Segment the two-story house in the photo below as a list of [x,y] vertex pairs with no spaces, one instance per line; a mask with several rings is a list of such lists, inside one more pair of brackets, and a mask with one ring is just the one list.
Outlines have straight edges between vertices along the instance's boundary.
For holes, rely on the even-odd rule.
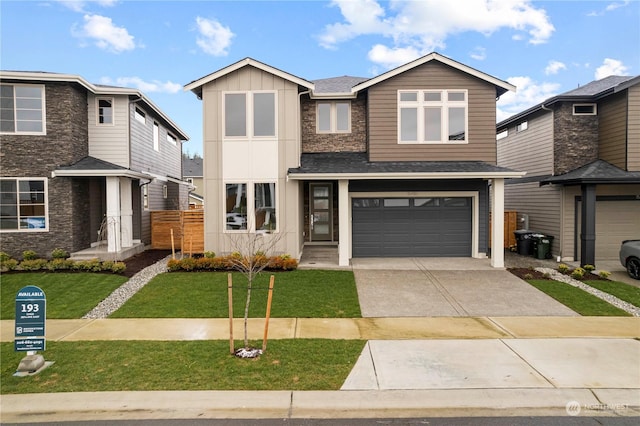
[[200,157],[196,157],[192,158],[183,156],[182,161],[183,180],[191,184],[192,188],[189,192],[189,207],[194,209],[203,208],[204,203],[204,199],[202,195],[203,183],[203,159]]
[[76,75],[39,72],[1,71],[0,76],[0,135],[2,142],[0,157],[0,234],[2,250],[18,258],[23,250],[34,250],[42,257],[48,257],[53,249],[60,248],[72,253],[89,250],[88,256],[106,259],[124,259],[144,249],[150,242],[150,210],[187,208],[187,184],[181,181],[181,145],[189,137],[143,93],[135,89],[95,85]]
[[517,211],[529,229],[554,236],[552,254],[568,261],[579,260],[582,265],[617,259],[621,241],[640,238],[640,77],[610,76],[548,99],[497,124],[498,165],[527,171],[526,177],[509,181],[505,190],[506,208]]
[[309,81],[248,57],[184,86],[204,102],[204,144],[205,250],[228,253],[237,234],[262,233],[265,239],[279,232],[278,250],[300,258],[305,244],[337,244],[340,265],[347,265],[353,257],[396,257],[417,256],[482,257],[488,255],[489,211],[494,211],[492,266],[503,267],[503,195],[505,178],[523,177],[523,173],[497,166],[495,132],[496,98],[514,87],[510,84],[434,52],[374,78],[342,77]]

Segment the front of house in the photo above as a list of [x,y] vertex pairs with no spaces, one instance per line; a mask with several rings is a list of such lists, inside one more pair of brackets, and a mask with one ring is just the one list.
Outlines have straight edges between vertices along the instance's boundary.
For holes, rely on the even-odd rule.
[[[337,244],[340,265],[347,265],[353,257],[483,257],[489,255],[488,238],[494,242],[490,263],[496,267],[503,267],[503,195],[505,179],[521,177],[524,173],[497,166],[495,132],[496,98],[514,86],[438,54],[433,53],[374,78],[340,77],[310,82],[250,58],[238,62],[184,86],[202,99],[204,112],[204,196],[208,201],[205,211],[205,250],[230,253],[237,235],[256,233],[278,240],[277,250],[299,258],[306,244]],[[490,232],[489,211],[495,219]]]
[[189,137],[142,93],[134,89],[94,85],[75,75],[39,72],[2,71],[0,75],[2,94],[1,128],[2,150],[0,157],[0,235],[3,251],[19,259],[23,250],[34,250],[42,257],[48,257],[53,249],[59,248],[71,253],[89,250],[88,256],[109,259],[123,259],[144,249],[150,242],[150,210],[178,209],[187,203],[187,184],[181,180],[181,144]]

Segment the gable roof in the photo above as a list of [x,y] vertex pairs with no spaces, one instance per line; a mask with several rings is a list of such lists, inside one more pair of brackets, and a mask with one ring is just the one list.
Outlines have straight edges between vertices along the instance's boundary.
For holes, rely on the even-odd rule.
[[184,158],[183,156],[182,163],[182,173],[183,177],[203,177],[203,158]]
[[311,90],[314,88],[314,84],[311,82],[256,60],[249,57],[247,57],[237,62],[189,83],[184,86],[185,91],[190,90],[200,98],[202,94],[202,86],[235,71],[247,66],[251,66],[261,70],[272,74]]
[[432,61],[436,61],[444,64],[463,72],[493,84],[496,88],[497,96],[501,95],[508,91],[515,91],[517,87],[507,82],[499,79],[449,58],[434,52],[375,77],[358,84],[352,88],[352,92],[356,92],[365,89],[381,82],[419,66]]
[[522,119],[557,102],[594,102],[600,99],[640,83],[640,76],[609,76],[602,79],[591,82],[585,85],[549,98],[544,101],[510,117],[496,124],[498,130]]
[[2,70],[0,73],[0,80],[10,80],[35,82],[62,82],[75,83],[97,96],[116,95],[129,95],[137,98],[151,108],[154,113],[169,129],[175,136],[181,140],[185,141],[189,140],[189,136],[143,93],[138,89],[122,87],[93,84],[78,75],[36,71],[8,71]]
[[586,183],[601,184],[607,183],[612,184],[629,183],[640,184],[640,172],[627,172],[603,160],[597,160],[563,174],[550,177],[540,181],[540,186],[548,184],[575,185]]

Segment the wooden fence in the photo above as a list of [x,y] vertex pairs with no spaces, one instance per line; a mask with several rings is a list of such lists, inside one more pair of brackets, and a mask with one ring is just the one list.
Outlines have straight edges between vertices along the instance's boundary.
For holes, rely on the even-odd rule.
[[168,211],[155,211],[151,212],[151,244],[153,249],[172,249],[171,230],[173,230],[173,242],[175,250],[180,250],[191,253],[204,253],[204,210],[198,209],[196,210],[176,211],[172,210]]
[[[517,230],[517,211],[504,211],[504,248],[507,249],[516,246],[516,241],[514,231]],[[489,247],[491,247],[491,233],[492,221],[490,215],[489,238]]]

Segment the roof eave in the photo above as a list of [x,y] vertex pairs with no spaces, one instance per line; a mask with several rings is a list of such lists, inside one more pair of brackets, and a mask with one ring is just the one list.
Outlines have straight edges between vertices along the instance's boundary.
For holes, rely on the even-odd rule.
[[380,180],[407,179],[501,179],[520,178],[524,176],[527,172],[509,171],[507,172],[428,172],[422,173],[408,172],[386,173],[294,173],[289,172],[286,179],[297,180],[304,180],[311,179],[315,180],[330,179],[363,180],[373,179]]
[[58,169],[51,172],[52,178],[59,177],[126,177],[136,179],[151,179],[153,177],[147,173],[134,171],[126,169],[113,169],[109,170],[97,169],[87,169],[83,170],[67,169]]

